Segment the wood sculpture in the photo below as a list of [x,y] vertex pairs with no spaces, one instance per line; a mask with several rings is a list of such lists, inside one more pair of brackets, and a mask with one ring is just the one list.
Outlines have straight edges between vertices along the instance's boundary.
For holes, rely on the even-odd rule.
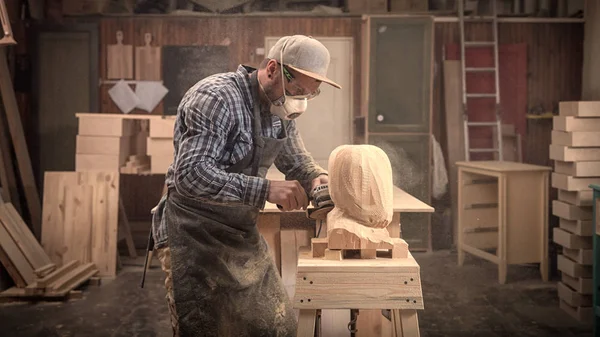
[[343,145],[335,149],[331,154],[329,160],[329,191],[334,207],[327,215],[327,238],[317,238],[312,240],[313,256],[341,260],[346,251],[359,250],[362,258],[375,258],[378,250],[391,250],[393,258],[406,258],[408,254],[408,245],[403,239],[391,237],[386,227],[391,223],[393,215],[393,178],[391,164],[389,159],[384,151],[374,145]]

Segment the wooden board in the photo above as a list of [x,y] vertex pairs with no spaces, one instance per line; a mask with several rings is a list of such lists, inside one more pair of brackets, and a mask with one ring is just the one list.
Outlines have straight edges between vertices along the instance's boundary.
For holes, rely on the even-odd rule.
[[161,48],[152,46],[151,47],[152,37],[151,33],[145,33],[144,36],[145,45],[140,47],[135,47],[135,76],[136,80],[155,81],[161,81]]
[[591,237],[593,234],[593,224],[591,220],[569,220],[562,218],[559,221],[559,227],[569,232],[580,236]]
[[558,192],[558,200],[563,201],[569,204],[572,204],[578,206],[592,206],[592,197],[593,193],[591,189],[574,191],[570,191],[559,189]]
[[564,230],[560,228],[553,228],[553,241],[558,244],[566,248],[579,250],[580,249],[592,249],[592,241],[590,237],[585,237],[576,235]]
[[600,177],[588,178],[583,178],[573,177],[565,174],[557,173],[552,173],[552,187],[560,189],[567,191],[591,191],[589,184],[600,184]]
[[559,102],[559,115],[562,116],[589,117],[600,117],[600,101],[565,101],[563,102]]
[[585,161],[600,161],[600,148],[577,148],[551,144],[550,147],[550,159],[562,161],[566,162]]
[[168,156],[173,157],[175,152],[174,148],[173,139],[171,138],[147,138],[146,143],[147,141],[146,149],[147,147],[146,153],[150,156]]
[[133,143],[132,142],[134,136],[90,136],[78,135],[76,139],[76,154],[99,154],[118,155],[124,153],[128,156],[131,151]]
[[593,147],[600,146],[600,133],[593,131],[582,131],[568,132],[553,130],[551,133],[551,140],[552,144],[557,145],[567,146],[574,147]]
[[106,79],[133,79],[133,45],[123,45],[123,31],[117,31],[116,36],[117,44],[111,44],[106,46],[107,60],[107,72]]
[[592,278],[585,278],[573,277],[565,273],[561,273],[561,281],[568,286],[576,291],[581,294],[590,295],[593,293],[593,282]]
[[592,296],[588,295],[585,295],[578,293],[567,285],[561,282],[558,282],[557,287],[559,298],[561,299],[571,306],[576,307],[590,307],[592,304]]
[[576,278],[592,278],[592,266],[588,266],[580,264],[568,258],[561,254],[559,254],[557,258],[557,267],[561,272],[565,273],[570,276]]
[[83,136],[110,136],[114,137],[125,136],[131,136],[135,133],[136,125],[133,120],[121,118],[108,118],[108,116],[101,116],[104,114],[78,114],[78,135]]
[[165,138],[172,139],[174,135],[175,118],[162,118],[160,119],[151,119],[149,127],[149,138]]
[[560,131],[600,131],[600,118],[585,118],[566,116],[553,116],[553,130]]
[[[577,249],[565,248],[563,245],[562,251],[563,255],[579,264],[586,265],[593,265],[593,249]],[[586,238],[591,242],[591,238],[587,237]]]
[[290,298],[293,298],[296,284],[296,275],[297,263],[300,250],[301,247],[310,247],[311,245],[310,238],[313,236],[309,229],[285,229],[280,232],[281,238],[281,272],[282,280]]
[[571,220],[592,220],[592,208],[587,206],[577,206],[573,205],[557,200],[552,200],[552,210],[554,215],[560,218]]
[[495,172],[514,172],[537,171],[549,171],[553,169],[550,167],[523,163],[504,161],[463,161],[455,163],[456,165],[470,168],[478,169]]
[[600,176],[600,161],[569,162],[561,161],[558,160],[554,162],[554,172],[563,174],[575,177],[596,177]]
[[52,261],[58,266],[75,258],[83,263],[92,262],[97,266],[100,277],[114,277],[116,272],[117,237],[119,188],[119,172],[46,172],[44,185],[42,246]]

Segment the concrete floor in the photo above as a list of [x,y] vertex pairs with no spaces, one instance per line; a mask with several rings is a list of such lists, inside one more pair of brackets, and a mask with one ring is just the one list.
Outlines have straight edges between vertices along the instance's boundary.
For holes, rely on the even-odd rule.
[[[425,305],[425,310],[419,313],[421,337],[520,336],[592,336],[591,326],[580,324],[559,308],[555,280],[544,285],[535,266],[510,266],[508,274],[508,284],[502,285],[497,284],[497,269],[491,263],[467,256],[465,266],[459,268],[456,264],[456,254],[448,251],[439,251],[431,254],[421,253],[413,254],[420,264]],[[170,328],[164,296],[162,271],[158,267],[152,268],[147,276],[145,289],[138,288],[141,275],[141,259],[127,262],[117,278],[109,282],[105,281],[99,286],[89,286],[85,289],[83,298],[63,303],[43,303],[33,304],[13,303],[0,305],[0,336],[45,336],[170,336]]]

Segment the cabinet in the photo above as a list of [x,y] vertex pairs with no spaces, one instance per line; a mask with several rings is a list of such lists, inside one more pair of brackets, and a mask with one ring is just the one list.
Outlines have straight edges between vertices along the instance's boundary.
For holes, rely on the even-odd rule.
[[[361,80],[362,96],[361,114],[357,123],[355,142],[362,142],[378,146],[388,154],[394,171],[394,184],[398,187],[427,204],[431,203],[431,176],[432,148],[431,129],[433,54],[433,19],[429,16],[416,16],[364,15],[363,19],[362,36],[363,47]],[[409,244],[411,250],[431,250],[431,215],[426,213],[410,213],[400,219],[402,236]]]

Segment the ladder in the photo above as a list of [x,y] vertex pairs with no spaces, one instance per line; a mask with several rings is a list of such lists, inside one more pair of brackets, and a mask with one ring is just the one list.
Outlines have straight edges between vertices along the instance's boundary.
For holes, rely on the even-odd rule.
[[[498,26],[496,0],[488,0],[491,7],[491,15],[483,16],[473,16],[465,17],[464,12],[464,0],[459,0],[458,11],[459,16],[461,47],[462,98],[463,112],[463,125],[465,156],[466,161],[470,161],[471,153],[497,153],[498,160],[503,161],[502,124],[500,113],[500,98],[498,48]],[[495,121],[473,122],[469,120],[469,115],[467,102],[469,98],[495,98]],[[493,72],[495,76],[495,93],[467,93],[466,76],[470,72]],[[496,147],[488,148],[471,148],[469,140],[469,129],[472,127],[489,127],[496,128]],[[487,47],[493,47],[494,67],[466,67],[466,48],[479,47]],[[492,25],[493,41],[465,41],[465,21],[474,22],[486,22]]]

